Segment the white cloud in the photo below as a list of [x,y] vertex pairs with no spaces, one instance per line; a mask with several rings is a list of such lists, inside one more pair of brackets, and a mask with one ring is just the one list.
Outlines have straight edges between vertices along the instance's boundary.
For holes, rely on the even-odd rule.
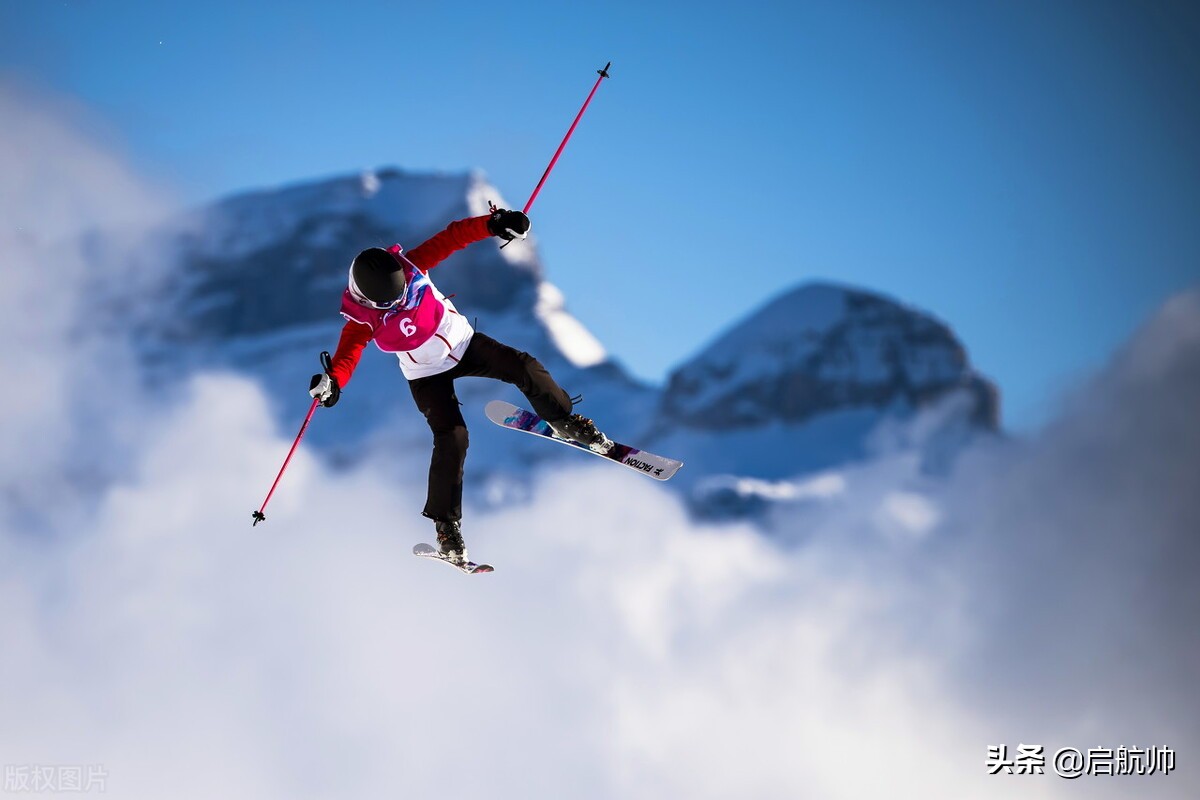
[[[1115,745],[1106,713],[1045,696],[1038,672],[1023,683],[1030,705],[997,713],[969,691],[992,688],[1011,701],[1022,694],[997,675],[1038,657],[1022,648],[991,667],[974,662],[973,624],[987,653],[1021,641],[971,606],[994,595],[1012,600],[1031,588],[997,584],[991,568],[964,566],[953,541],[890,541],[853,516],[841,531],[835,515],[802,548],[781,549],[746,527],[696,527],[669,493],[601,465],[542,479],[533,505],[467,518],[470,546],[499,567],[494,575],[467,578],[407,555],[411,544],[430,535],[417,492],[369,464],[348,473],[330,473],[302,447],[262,525],[251,529],[249,515],[290,445],[290,432],[274,430],[263,398],[254,385],[227,375],[195,380],[185,402],[157,424],[127,483],[112,488],[90,527],[51,541],[3,537],[3,639],[0,750],[11,763],[104,762],[114,797],[175,796],[319,797],[331,794],[484,797],[711,797],[1012,796],[1013,781],[984,774],[986,744],[1074,734],[1076,746]],[[1045,775],[1023,779],[1021,794],[1072,797],[1073,784]],[[622,497],[620,514],[581,510],[581,485],[590,497]],[[1075,679],[1095,687],[1108,670],[1094,665]],[[1164,724],[1160,738],[1183,748],[1185,731]],[[1076,637],[1074,645],[1096,654],[1104,641]],[[466,764],[465,772],[446,773],[444,762]]]
[[1193,577],[1200,560],[1195,520],[1200,519],[1200,496],[1193,487],[1200,466],[1200,290],[1178,296],[1133,339],[1108,370],[1081,392],[1066,415],[1028,446],[971,464],[955,486],[961,490],[945,524],[958,535],[957,551],[943,567],[969,574],[975,582],[967,609],[980,631],[968,670],[994,673],[993,696],[980,704],[1002,714],[1031,712],[1029,705],[1014,707],[1010,700],[1035,683],[1046,695],[1038,714],[1046,724],[1078,725],[1087,732],[1104,721],[1113,737],[1197,742],[1195,694],[1190,687],[1200,652],[1193,621],[1200,615],[1200,598]]
[[[0,341],[4,341],[5,413],[0,419],[0,461],[23,465],[6,483],[7,501],[1,508],[15,525],[54,511],[66,483],[78,488],[95,468],[78,437],[102,429],[111,441],[92,450],[113,447],[129,433],[121,427],[136,416],[112,413],[117,405],[136,403],[137,386],[124,348],[114,346],[95,329],[96,321],[88,312],[85,288],[90,282],[112,288],[129,278],[130,267],[115,253],[82,253],[70,237],[98,227],[126,226],[131,230],[169,209],[164,192],[133,175],[123,159],[80,129],[97,126],[81,107],[64,99],[43,96],[0,77],[0,197]],[[138,303],[141,297],[126,297],[127,302]]]
[[[186,403],[163,421],[128,484],[113,487],[90,529],[73,538],[23,544],[5,537],[4,603],[19,612],[4,623],[5,654],[0,660],[6,714],[0,749],[13,763],[103,761],[115,796],[238,796],[364,795],[392,786],[400,795],[513,796],[726,796],[740,781],[753,797],[801,791],[817,776],[832,796],[854,796],[859,787],[905,785],[904,778],[847,774],[856,747],[895,765],[918,755],[911,715],[923,747],[948,744],[953,708],[930,708],[932,664],[876,646],[858,623],[887,601],[864,584],[825,575],[820,555],[780,552],[748,528],[694,529],[672,496],[604,467],[549,478],[537,504],[470,520],[470,545],[498,564],[497,574],[468,579],[408,555],[411,543],[430,534],[417,497],[366,467],[348,474],[330,474],[302,450],[264,524],[251,529],[248,513],[290,442],[275,431],[255,387],[233,377],[198,378]],[[625,514],[580,514],[578,487],[585,482],[594,496],[622,496]],[[450,777],[436,765],[447,760],[468,765],[467,774]],[[963,747],[965,773],[979,754]]]
[[891,491],[885,496],[876,513],[877,524],[886,535],[915,539],[919,539],[930,533],[940,520],[940,513],[935,505],[923,495],[905,491]]
[[163,190],[150,187],[146,179],[133,173],[124,157],[112,147],[98,141],[96,134],[104,124],[81,105],[66,98],[38,93],[7,78],[0,77],[0,111],[7,123],[0,131],[0,174],[5,191],[0,196],[0,206],[4,213],[4,238],[52,243],[93,228],[108,228],[141,223],[165,212]]

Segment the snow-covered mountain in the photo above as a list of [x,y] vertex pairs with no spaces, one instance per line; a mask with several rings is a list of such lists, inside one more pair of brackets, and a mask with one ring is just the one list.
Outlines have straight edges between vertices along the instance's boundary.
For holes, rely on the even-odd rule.
[[[691,493],[698,511],[742,511],[779,492],[761,487],[898,448],[918,453],[930,465],[951,456],[964,437],[997,429],[998,403],[995,388],[971,369],[964,349],[948,328],[928,315],[868,291],[824,284],[808,284],[786,293],[724,332],[671,374],[665,388],[638,384],[567,309],[561,292],[548,281],[533,237],[502,249],[492,240],[454,254],[432,277],[483,332],[538,356],[569,391],[586,395],[584,410],[616,438],[685,459],[687,465],[672,485]],[[149,385],[166,390],[197,369],[226,369],[252,375],[266,387],[275,403],[281,427],[290,429],[308,405],[306,386],[321,350],[334,350],[342,322],[337,312],[349,262],[361,248],[398,242],[413,247],[454,219],[486,213],[489,202],[506,203],[480,174],[413,174],[390,169],[238,195],[190,213],[156,230],[133,258],[165,262],[169,269],[139,271],[156,277],[131,304],[128,291],[95,293],[118,327],[133,330]],[[370,349],[336,408],[322,414],[306,440],[339,460],[358,459],[365,448],[409,472],[428,458],[429,434],[393,361]],[[530,466],[579,457],[568,450],[505,433],[483,422],[484,402],[497,397],[522,402],[516,391],[489,381],[463,380],[459,392],[474,439],[469,463],[478,500],[499,501],[519,494]],[[732,498],[713,486],[735,486]]]
[[999,397],[995,387],[971,368],[965,349],[947,326],[925,313],[872,292],[823,283],[809,283],[785,293],[725,331],[671,373],[661,399],[653,438],[654,446],[710,468],[690,471],[680,483],[691,488],[696,506],[712,510],[738,511],[797,494],[786,479],[897,451],[918,455],[920,470],[933,473],[945,467],[959,449],[974,436],[998,431]]
[[663,418],[688,429],[720,432],[777,423],[793,425],[848,408],[885,408],[899,403],[916,409],[959,389],[971,394],[974,420],[981,427],[995,429],[998,421],[998,398],[994,388],[970,368],[964,348],[946,326],[927,315],[879,295],[847,287],[816,283],[803,285],[774,300],[725,333],[670,375],[663,399]]

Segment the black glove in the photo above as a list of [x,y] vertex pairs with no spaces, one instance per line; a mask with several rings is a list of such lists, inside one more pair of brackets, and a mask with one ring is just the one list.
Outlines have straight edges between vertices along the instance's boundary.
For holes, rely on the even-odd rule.
[[531,223],[528,217],[520,211],[501,209],[495,209],[488,220],[487,227],[491,234],[507,241],[515,239],[525,239],[527,234],[531,227]]
[[330,407],[336,404],[340,396],[340,389],[337,380],[325,373],[313,374],[310,384],[310,395],[320,400],[323,406]]

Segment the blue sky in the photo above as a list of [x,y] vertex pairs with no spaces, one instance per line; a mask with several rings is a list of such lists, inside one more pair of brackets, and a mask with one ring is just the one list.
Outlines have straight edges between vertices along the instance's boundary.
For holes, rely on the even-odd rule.
[[781,291],[803,280],[823,279],[867,286],[932,311],[959,332],[977,366],[1001,385],[1006,423],[1021,430],[1051,417],[1061,393],[1105,360],[1168,295],[1200,280],[1200,24],[1185,3],[1049,2],[969,3],[604,3],[600,4],[288,3],[0,2],[0,70],[9,79],[81,101],[79,124],[124,151],[141,172],[194,204],[238,190],[387,165],[413,169],[484,169],[513,205],[524,203],[604,62],[613,70],[532,212],[550,278],[565,291],[571,309],[636,374],[656,380],[717,332]]

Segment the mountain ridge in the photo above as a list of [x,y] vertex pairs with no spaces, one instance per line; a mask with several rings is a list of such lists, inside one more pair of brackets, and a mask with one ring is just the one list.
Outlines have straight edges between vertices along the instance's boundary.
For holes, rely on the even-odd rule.
[[[568,391],[585,395],[584,411],[620,441],[657,447],[689,464],[672,484],[690,494],[702,480],[720,474],[773,481],[869,457],[879,430],[936,409],[956,437],[998,430],[998,393],[972,366],[954,332],[929,314],[868,290],[827,281],[802,284],[776,296],[702,345],[658,386],[636,381],[569,310],[561,292],[549,282],[533,237],[501,249],[497,240],[477,243],[453,255],[431,273],[438,286],[489,335],[539,357]],[[337,313],[349,261],[363,247],[396,243],[415,245],[454,219],[487,213],[489,203],[506,204],[481,173],[413,173],[386,168],[236,194],[199,208],[153,231],[155,250],[175,262],[152,291],[157,302],[124,311],[135,316],[138,344],[151,384],[167,385],[199,369],[220,368],[251,375],[266,388],[282,423],[300,415],[308,397],[299,388],[316,369],[316,353],[334,347],[343,321]],[[394,363],[366,353],[335,414],[326,415],[307,441],[339,460],[351,460],[364,448],[405,454],[399,459],[428,458],[428,431],[409,401]],[[531,467],[561,461],[568,450],[502,439],[474,424],[488,399],[524,402],[516,390],[493,382],[463,380],[458,394],[469,414],[475,446],[467,463],[483,487],[513,486]],[[798,456],[764,460],[760,453],[772,444]]]
[[999,429],[999,398],[994,386],[971,368],[966,350],[948,326],[931,315],[877,292],[828,281],[801,282],[723,330],[671,372],[666,383],[662,415],[684,426],[698,429],[739,427],[773,421],[800,422],[827,411],[860,406],[885,407],[900,399],[917,408],[954,388],[967,388],[976,395],[976,424],[993,431]]

